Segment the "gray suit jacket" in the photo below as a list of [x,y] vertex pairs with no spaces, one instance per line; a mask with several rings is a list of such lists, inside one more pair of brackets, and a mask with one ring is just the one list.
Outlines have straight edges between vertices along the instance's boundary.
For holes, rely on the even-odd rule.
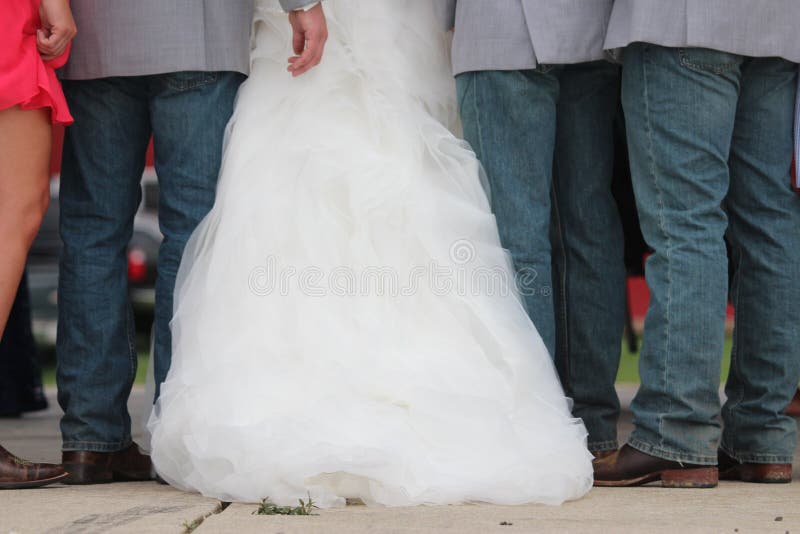
[[603,48],[608,20],[614,0],[433,0],[447,29],[455,26],[453,49],[454,74],[479,70],[517,70],[534,68],[539,64],[557,64],[578,63],[606,58]]
[[645,42],[672,47],[692,47],[709,48],[752,57],[768,57],[779,56],[795,62],[800,62],[800,0],[615,0],[606,41],[606,48],[611,49],[623,47],[633,42]]
[[[255,0],[72,0],[72,7],[78,28],[69,62],[59,73],[62,79],[88,79],[117,76],[138,76],[192,70],[249,72],[250,37]],[[280,0],[281,5],[286,11],[310,5],[315,0]]]

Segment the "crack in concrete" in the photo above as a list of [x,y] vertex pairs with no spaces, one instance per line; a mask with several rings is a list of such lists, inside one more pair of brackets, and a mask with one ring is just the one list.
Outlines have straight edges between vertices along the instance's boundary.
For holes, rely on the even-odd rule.
[[103,514],[89,514],[59,527],[48,530],[45,534],[100,534],[108,531],[134,522],[148,516],[173,513],[192,508],[187,505],[177,505],[175,506],[137,506],[118,512]]
[[211,513],[205,514],[195,519],[190,523],[188,522],[184,523],[185,531],[184,529],[183,534],[191,534],[195,530],[200,527],[205,520],[209,517],[213,515],[217,515],[221,513],[230,506],[231,502],[220,502],[219,504]]

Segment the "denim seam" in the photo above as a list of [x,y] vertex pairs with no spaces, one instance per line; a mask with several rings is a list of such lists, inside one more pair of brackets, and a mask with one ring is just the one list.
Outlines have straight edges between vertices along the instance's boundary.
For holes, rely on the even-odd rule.
[[719,75],[727,73],[736,68],[737,63],[714,64],[706,63],[697,63],[691,60],[686,53],[686,49],[681,47],[678,51],[681,64],[685,67],[695,71],[708,72]]
[[[136,352],[135,335],[135,321],[130,303],[128,303],[128,307],[126,315],[126,331],[129,354],[128,355],[129,360],[127,381],[126,385],[129,396],[130,388],[134,382],[138,361]],[[126,432],[130,433],[130,417],[127,408],[127,403],[122,402],[122,419],[120,425]]]
[[458,107],[459,113],[463,110],[465,102],[470,91],[474,91],[475,80],[477,75],[476,73],[467,73],[462,76],[469,76],[468,82],[466,87],[458,102]]
[[618,441],[614,440],[606,440],[608,441],[589,442],[587,447],[590,452],[601,452],[611,450],[615,450],[619,448]]
[[216,83],[218,80],[217,72],[203,72],[201,77],[197,79],[188,81],[184,80],[176,82],[170,77],[167,78],[167,85],[173,90],[179,92],[186,92],[195,90]]
[[732,449],[721,443],[720,449],[732,458],[741,463],[786,463],[791,464],[793,461],[793,455],[786,455],[764,454],[741,452],[732,452]]
[[118,452],[126,449],[133,443],[131,438],[122,441],[116,442],[79,441],[65,441],[62,445],[62,451],[68,452],[73,451],[111,452]]
[[[665,329],[666,335],[664,351],[665,358],[664,365],[663,383],[665,389],[668,379],[668,373],[670,353],[670,316],[672,296],[672,266],[670,261],[671,247],[671,238],[665,228],[663,191],[659,183],[657,168],[654,152],[653,131],[650,112],[648,82],[648,56],[642,61],[644,81],[643,86],[644,93],[643,100],[645,108],[646,126],[646,133],[648,144],[648,154],[651,177],[657,194],[659,210],[658,215],[658,223],[659,229],[665,238],[667,271],[667,288],[665,318]],[[663,412],[658,415],[658,430],[661,446],[664,442],[663,423]],[[667,395],[667,404],[666,413],[670,413],[672,406],[672,400]]]
[[[734,341],[731,352],[731,368],[728,373],[733,373],[740,380],[737,380],[739,386],[743,385],[738,359],[738,353],[741,345],[740,341],[741,329],[734,327]],[[726,421],[725,426],[735,428],[735,408],[739,406],[744,398],[744,389],[740,386],[737,391],[736,399],[728,398],[728,408],[727,412],[733,420]],[[735,313],[735,323],[741,322],[741,310],[739,306],[740,293],[741,289],[738,280],[738,274],[734,274],[734,290],[732,296]],[[743,254],[739,253],[734,273],[740,273]],[[736,247],[735,243],[731,245]]]
[[138,364],[138,360],[136,350],[135,335],[136,337],[135,329],[135,325],[133,317],[133,311],[129,308],[126,320],[126,333],[128,337],[129,359],[130,366],[129,367],[129,374],[128,378],[131,385],[135,380],[136,368]]
[[[557,189],[554,184],[552,187],[554,203],[551,209],[555,210],[555,215],[556,226],[561,244],[561,252],[563,269],[559,276],[559,282],[561,293],[561,298],[558,304],[558,312],[560,316],[563,329],[563,340],[565,355],[564,366],[570,383],[571,383],[572,373],[569,338],[570,327],[568,323],[567,300],[567,257],[565,240],[558,199]],[[568,383],[565,388],[570,395],[571,393]],[[558,343],[556,343],[556,352],[558,352]],[[557,160],[553,165],[557,167]],[[553,174],[557,176],[558,172]]]
[[480,153],[480,157],[482,158],[486,156],[484,150],[483,133],[482,122],[477,101],[478,81],[479,75],[477,74],[473,77],[472,84],[472,96],[471,101],[476,120],[478,145],[478,149]]
[[739,461],[743,463],[770,464],[793,464],[793,456],[767,455],[754,455],[744,454],[740,456]]
[[629,446],[643,453],[663,459],[683,463],[687,463],[699,465],[717,466],[718,458],[714,456],[695,455],[669,449],[660,446],[652,445],[648,443],[632,437],[628,441]]

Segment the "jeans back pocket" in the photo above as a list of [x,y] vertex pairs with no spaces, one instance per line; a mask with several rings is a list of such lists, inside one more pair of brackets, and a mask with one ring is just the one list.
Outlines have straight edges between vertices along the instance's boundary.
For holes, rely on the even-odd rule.
[[724,74],[738,68],[743,60],[742,56],[726,52],[711,49],[701,48],[681,48],[679,51],[680,61],[683,66],[692,70],[712,73],[717,74]]
[[163,80],[170,89],[178,92],[187,91],[215,83],[218,78],[217,72],[197,71],[182,71],[163,75]]

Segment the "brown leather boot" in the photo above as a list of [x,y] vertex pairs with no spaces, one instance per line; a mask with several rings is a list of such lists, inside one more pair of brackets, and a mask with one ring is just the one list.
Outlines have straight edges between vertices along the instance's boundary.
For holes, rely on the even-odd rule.
[[138,445],[132,443],[126,450],[115,452],[65,451],[62,455],[62,464],[70,475],[64,482],[68,484],[80,485],[108,483],[118,481],[147,481],[152,480],[154,476],[150,457],[140,452]]
[[754,463],[742,463],[733,458],[721,450],[718,453],[719,477],[723,480],[737,480],[745,482],[762,483],[790,483],[792,480],[792,464],[786,464],[766,463],[762,464]]
[[19,458],[0,446],[0,489],[19,489],[40,487],[64,480],[68,475],[61,466],[50,464],[34,463]]
[[800,388],[795,394],[792,400],[787,408],[786,413],[788,415],[796,417],[800,417]]
[[594,457],[593,462],[596,462],[608,457],[616,453],[618,451],[611,449],[613,450],[594,451],[590,451]]
[[644,485],[651,482],[660,481],[663,487],[672,488],[709,488],[716,487],[718,483],[718,471],[716,466],[712,466],[688,464],[663,459],[643,453],[625,444],[616,454],[594,462],[594,485],[604,487],[624,487]]

